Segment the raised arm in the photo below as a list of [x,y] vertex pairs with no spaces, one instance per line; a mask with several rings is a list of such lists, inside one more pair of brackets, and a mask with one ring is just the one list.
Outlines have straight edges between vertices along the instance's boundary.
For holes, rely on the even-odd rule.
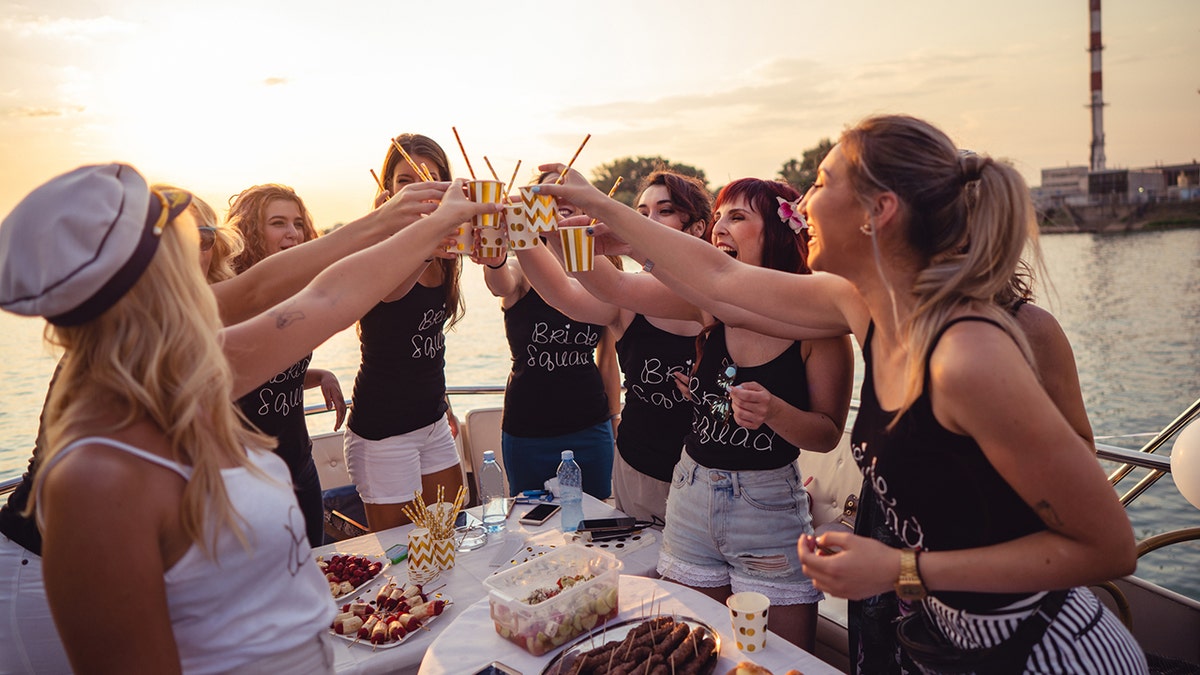
[[333,263],[355,252],[380,242],[423,216],[433,212],[449,183],[423,182],[405,187],[397,197],[387,202],[386,217],[377,217],[382,208],[317,239],[265,258],[238,276],[212,285],[221,313],[223,323],[228,326],[244,321],[283,301],[303,288],[320,272]]
[[[248,321],[226,328],[222,334],[235,377],[234,397],[240,396],[292,363],[332,335],[350,325],[422,265],[424,261],[456,226],[477,214],[497,211],[497,204],[472,204],[463,194],[461,181],[455,181],[446,191],[436,211],[377,244],[343,259],[326,269],[298,294]],[[395,198],[365,218],[396,219],[400,201]]]
[[609,326],[616,324],[620,321],[620,308],[613,304],[600,300],[587,291],[578,281],[568,276],[555,256],[545,245],[516,251],[524,275],[545,301],[573,320]]
[[[860,296],[848,281],[828,274],[796,275],[741,263],[693,236],[661,226],[596,189],[580,174],[572,169],[563,185],[544,184],[537,187],[540,192],[565,197],[605,224],[653,263],[653,271],[665,270],[707,297],[803,327],[814,329],[813,337],[826,336],[833,332],[864,334],[869,321],[869,314]],[[562,164],[540,166],[544,170],[563,170]]]
[[616,268],[606,257],[596,257],[592,271],[574,273],[575,277],[586,290],[601,301],[622,307],[637,313],[660,318],[688,320],[704,324],[710,321],[703,311],[677,294],[650,275],[624,272]]

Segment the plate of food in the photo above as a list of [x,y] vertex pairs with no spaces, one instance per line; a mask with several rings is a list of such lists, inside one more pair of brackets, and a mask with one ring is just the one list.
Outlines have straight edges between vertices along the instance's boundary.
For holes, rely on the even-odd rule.
[[419,585],[409,584],[401,586],[390,582],[376,594],[376,598],[368,602],[358,597],[352,602],[342,605],[330,628],[334,636],[350,642],[377,649],[389,649],[401,645],[413,634],[438,619],[453,602],[447,594],[439,592],[425,593]]
[[660,663],[666,666],[669,672],[695,672],[704,675],[711,675],[716,666],[720,650],[720,635],[707,624],[691,617],[661,615],[656,617],[632,619],[597,629],[569,644],[550,661],[541,675],[565,675],[572,672],[585,675],[602,670],[606,672],[619,664],[639,664],[650,662],[649,672]]
[[334,553],[327,556],[321,555],[316,556],[316,562],[329,583],[331,595],[338,601],[353,595],[376,579],[390,565],[390,561],[385,558],[365,556],[343,553]]

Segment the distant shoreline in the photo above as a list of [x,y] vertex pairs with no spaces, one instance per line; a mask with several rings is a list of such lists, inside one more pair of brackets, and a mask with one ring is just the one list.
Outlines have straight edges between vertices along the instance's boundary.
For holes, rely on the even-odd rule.
[[1047,208],[1040,214],[1039,227],[1041,234],[1077,233],[1121,233],[1193,228],[1200,227],[1200,202],[1191,202],[1144,204],[1139,205],[1117,204],[1079,206],[1060,206]]

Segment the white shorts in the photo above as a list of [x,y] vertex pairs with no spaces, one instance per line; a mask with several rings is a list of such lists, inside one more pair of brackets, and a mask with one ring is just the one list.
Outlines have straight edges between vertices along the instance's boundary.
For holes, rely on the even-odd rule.
[[344,432],[344,454],[347,470],[363,502],[374,504],[398,504],[413,501],[416,492],[422,489],[421,478],[458,465],[459,461],[455,442],[445,415],[435,423],[408,433],[379,440],[364,439],[348,429]]
[[45,592],[42,574],[42,559],[0,534],[0,674],[70,673],[71,668],[51,616]]

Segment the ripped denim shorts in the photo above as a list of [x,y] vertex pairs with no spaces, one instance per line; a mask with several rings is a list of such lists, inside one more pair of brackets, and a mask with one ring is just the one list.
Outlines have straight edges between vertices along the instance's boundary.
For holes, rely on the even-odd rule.
[[698,465],[685,451],[674,470],[667,508],[658,571],[665,577],[690,586],[713,588],[729,584],[733,592],[756,591],[768,596],[774,605],[811,604],[823,599],[823,595],[802,572],[797,549],[799,535],[813,533],[807,494],[795,463],[773,470],[733,471],[711,469]]

